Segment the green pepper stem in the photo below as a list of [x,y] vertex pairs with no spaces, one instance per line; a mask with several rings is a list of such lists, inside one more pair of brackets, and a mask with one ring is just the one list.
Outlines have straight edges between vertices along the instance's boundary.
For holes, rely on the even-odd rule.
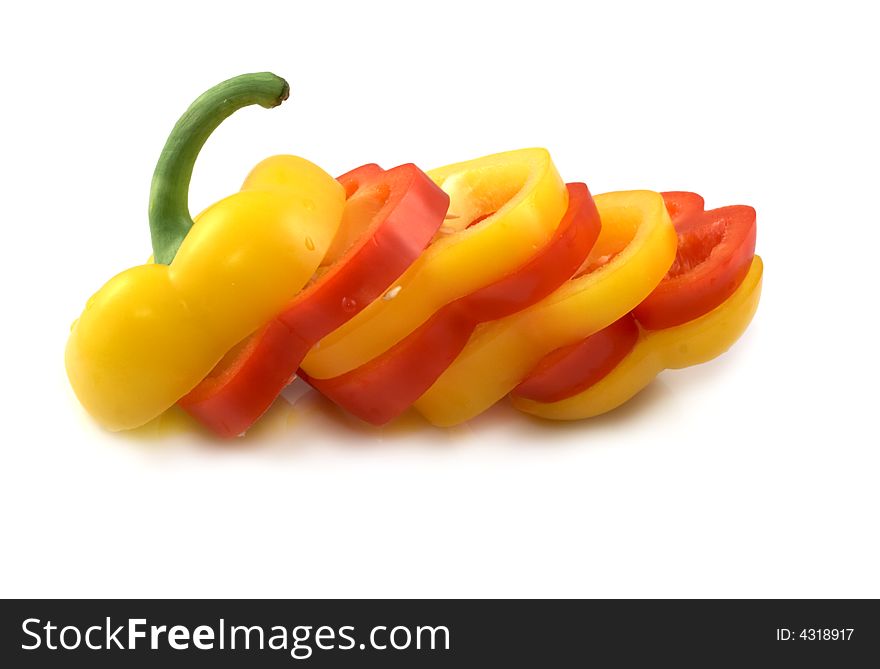
[[226,118],[240,108],[254,104],[269,108],[277,106],[289,97],[289,86],[285,80],[271,73],[256,73],[237,76],[213,87],[196,99],[175,125],[161,153],[152,178],[149,206],[149,219],[155,263],[170,264],[183,240],[193,224],[188,205],[188,191],[196,158],[208,137]]

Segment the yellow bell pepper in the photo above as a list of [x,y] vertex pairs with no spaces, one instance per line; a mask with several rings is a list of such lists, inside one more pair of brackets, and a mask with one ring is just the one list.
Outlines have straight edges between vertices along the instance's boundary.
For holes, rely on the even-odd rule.
[[499,279],[523,264],[551,238],[568,205],[567,190],[547,151],[535,148],[501,153],[433,170],[427,173],[450,197],[449,214],[439,236],[395,283],[395,299],[375,301],[313,348],[301,365],[310,377],[320,379],[335,377],[361,366],[386,351],[416,329],[444,305]]
[[594,198],[602,223],[600,235],[580,274],[538,303],[509,317],[479,326],[458,358],[415,404],[416,409],[432,423],[439,426],[452,426],[474,417],[508,394],[531,370],[545,354],[591,335],[626,314],[644,299],[663,278],[675,258],[677,237],[661,195],[650,191],[630,191],[599,195]]
[[643,389],[664,369],[679,369],[709,361],[725,352],[736,342],[748,326],[757,310],[762,285],[763,265],[760,256],[755,256],[745,278],[734,293],[720,305],[702,316],[678,326],[657,330],[641,330],[637,342],[629,353],[604,377],[584,391],[555,402],[540,402],[516,396],[510,398],[516,409],[538,416],[558,420],[575,420],[600,415],[623,404]]
[[151,190],[150,221],[156,263],[130,268],[110,280],[90,300],[72,328],[65,353],[66,371],[80,402],[99,423],[111,430],[134,428],[162,413],[203,379],[230,348],[274,316],[305,285],[319,265],[339,225],[345,199],[344,188],[327,173],[304,159],[284,155],[264,161],[248,176],[242,191],[209,207],[193,223],[188,214],[187,193],[195,157],[213,129],[238,108],[255,103],[270,108],[287,98],[288,87],[282,78],[266,73],[237,77],[217,86],[196,100],[174,128],[157,165]]

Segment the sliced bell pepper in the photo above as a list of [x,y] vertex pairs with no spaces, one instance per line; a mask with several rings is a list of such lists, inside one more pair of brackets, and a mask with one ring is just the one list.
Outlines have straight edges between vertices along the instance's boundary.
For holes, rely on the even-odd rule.
[[404,411],[426,391],[462,350],[479,323],[510,315],[545,297],[570,278],[585,260],[599,233],[600,227],[599,215],[585,184],[568,184],[569,200],[568,209],[551,240],[526,263],[501,279],[443,307],[412,333],[385,352],[364,365],[337,377],[326,379],[313,379],[301,374],[304,379],[328,398],[363,420],[378,425],[386,423]]
[[450,196],[449,215],[437,238],[395,284],[395,299],[374,301],[353,318],[321,340],[306,356],[301,368],[312,378],[321,379],[335,377],[360,367],[389,349],[421,325],[443,306],[499,279],[524,263],[551,238],[568,205],[568,192],[545,149],[524,149],[485,157],[434,170],[427,174]]
[[238,108],[255,103],[268,108],[279,104],[289,95],[286,81],[269,73],[238,76],[215,87],[198,98],[176,125],[164,148],[154,173],[150,201],[150,225],[156,263],[130,268],[113,278],[91,298],[72,328],[65,352],[66,369],[72,386],[83,406],[99,423],[112,430],[138,427],[161,413],[200,382],[232,346],[276,315],[313,275],[337,231],[345,200],[344,188],[327,173],[306,160],[289,156],[284,169],[297,185],[280,190],[255,178],[244,190],[209,207],[193,222],[188,211],[187,192],[197,153],[215,127]]
[[647,190],[603,194],[594,198],[603,224],[599,238],[580,272],[553,293],[531,307],[500,320],[480,325],[462,352],[414,406],[434,425],[449,426],[470,419],[504,397],[522,381],[544,355],[558,348],[581,340],[607,326],[631,310],[653,290],[667,272],[675,257],[676,235],[661,195]]
[[[279,314],[252,336],[230,351],[203,381],[180,401],[181,407],[219,435],[228,437],[242,434],[262,415],[293,377],[307,351],[324,336],[344,323],[385,292],[427,246],[445,219],[449,198],[423,171],[408,163],[385,172],[374,165],[365,166],[338,178],[349,195],[338,232],[312,283],[292,300]],[[287,180],[279,177],[280,189]]]
[[[662,350],[669,342],[668,335],[660,336],[642,320],[641,313],[647,313],[651,322],[675,321],[688,315],[688,324],[731,299],[730,282],[736,292],[748,271],[756,272],[753,261],[756,234],[755,211],[750,207],[739,205],[704,211],[703,200],[697,193],[669,192],[662,194],[678,236],[678,248],[673,266],[655,290],[632,312],[607,328],[581,341],[555,351],[545,357],[511,395],[515,405],[537,415],[587,417],[602,407],[614,408],[637,393],[663,368],[658,365],[668,359],[680,366],[687,366],[688,356],[693,356],[693,364],[704,361],[708,351],[718,355],[728,348],[744,330],[754,310],[745,299],[740,299],[738,311],[730,304],[724,313],[702,323],[703,330],[711,325],[718,327],[715,341],[708,347],[701,338],[695,347],[683,339],[681,350],[670,354]],[[602,387],[613,391],[586,391],[613,373],[614,378]],[[760,275],[758,271],[757,284],[746,292],[756,300],[760,289]],[[679,330],[673,325],[663,330],[675,330],[684,338],[693,336],[693,329]],[[661,311],[665,306],[676,313],[674,317]],[[581,396],[558,406],[553,403]],[[743,322],[740,315],[749,312],[748,319]],[[622,370],[629,370],[633,377],[627,378]],[[618,371],[618,366],[626,360],[630,361]],[[642,361],[634,370],[635,360]],[[745,274],[741,268],[745,260]]]
[[[755,256],[745,278],[731,296],[720,305],[703,315],[684,324],[660,330],[642,330],[634,347],[604,376],[581,390],[570,388],[574,393],[563,398],[550,395],[545,396],[546,401],[538,401],[529,397],[542,396],[534,387],[517,390],[510,398],[517,409],[540,417],[558,420],[576,420],[603,414],[621,405],[647,386],[662,370],[683,368],[708,361],[722,354],[733,345],[749,325],[759,303],[764,265],[759,256]],[[633,316],[626,316],[630,323],[635,323]]]

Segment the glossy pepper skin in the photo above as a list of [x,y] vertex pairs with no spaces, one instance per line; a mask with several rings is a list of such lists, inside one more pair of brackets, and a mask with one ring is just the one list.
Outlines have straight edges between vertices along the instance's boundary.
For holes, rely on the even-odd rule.
[[425,392],[463,349],[474,330],[480,323],[504,317],[540,300],[557,288],[571,276],[585,260],[599,233],[600,225],[598,213],[585,183],[568,184],[569,207],[551,240],[536,252],[527,262],[499,280],[445,305],[416,330],[385,352],[359,368],[331,379],[312,379],[304,375],[305,380],[327,397],[362,420],[378,425],[388,422],[403,412]]
[[149,212],[156,263],[128,269],[110,280],[90,300],[72,328],[64,356],[70,383],[84,407],[102,426],[114,430],[138,427],[160,414],[201,381],[231,347],[268,321],[311,277],[331,243],[342,214],[345,197],[344,188],[323,170],[301,158],[288,157],[285,172],[296,177],[297,187],[280,189],[255,170],[242,191],[207,208],[192,225],[188,212],[186,193],[195,159],[207,136],[224,118],[242,106],[257,103],[270,108],[287,98],[287,83],[269,73],[236,77],[208,91],[191,106],[170,135],[154,176]]
[[[384,171],[375,165],[367,165],[338,178],[349,197],[335,238],[310,285],[300,292],[266,325],[227,355],[201,383],[180,401],[182,407],[219,436],[230,437],[242,434],[262,415],[294,376],[304,356],[315,343],[351,318],[366,305],[379,298],[420,254],[444,221],[448,205],[448,196],[414,165],[408,164]],[[295,175],[289,180],[278,174],[279,189],[287,184],[296,189],[298,182]]]
[[[727,351],[739,338],[749,325],[756,311],[760,297],[763,274],[763,264],[760,256],[755,256],[744,279],[729,298],[704,315],[680,325],[654,331],[642,330],[633,348],[607,374],[581,391],[555,401],[536,401],[516,392],[511,397],[511,401],[517,409],[536,416],[557,420],[576,420],[597,416],[618,407],[642,390],[664,369],[677,369],[707,362]],[[626,316],[634,324],[633,316]]]
[[320,341],[305,358],[301,367],[311,378],[320,379],[335,377],[360,367],[389,349],[425,322],[443,306],[499,279],[525,262],[551,238],[568,205],[567,189],[545,149],[525,149],[485,157],[429,171],[428,175],[450,196],[449,217],[441,228],[440,235],[395,283],[400,289],[393,300],[375,300],[353,318]]
[[594,198],[603,225],[597,242],[578,274],[543,300],[520,312],[478,327],[462,352],[415,405],[416,409],[434,425],[451,426],[472,418],[503,398],[521,382],[545,355],[558,348],[579,341],[609,325],[627,313],[647,296],[663,278],[675,258],[677,237],[661,195],[650,191],[630,191],[599,195]]

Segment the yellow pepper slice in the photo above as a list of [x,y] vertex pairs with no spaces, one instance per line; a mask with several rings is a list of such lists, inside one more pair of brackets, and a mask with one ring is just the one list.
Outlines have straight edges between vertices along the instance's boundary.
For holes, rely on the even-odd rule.
[[545,354],[591,335],[626,314],[644,299],[662,279],[674,261],[678,239],[661,195],[650,191],[629,191],[599,195],[594,198],[602,223],[602,230],[581,274],[532,307],[506,318],[479,326],[458,358],[415,404],[416,409],[432,423],[439,426],[452,426],[476,416],[509,393],[529,372]]
[[533,415],[556,420],[575,420],[597,416],[620,406],[641,391],[664,369],[679,369],[709,361],[727,351],[739,338],[749,325],[757,309],[762,286],[763,264],[760,256],[755,256],[746,277],[734,293],[718,307],[700,317],[681,325],[660,330],[642,330],[634,347],[607,375],[582,392],[559,401],[546,403],[514,396],[510,399],[516,408]]
[[384,352],[416,329],[444,305],[497,280],[525,262],[551,238],[568,205],[567,190],[546,149],[534,148],[501,153],[433,170],[427,173],[450,197],[449,214],[439,236],[395,284],[395,299],[375,301],[345,324],[323,339],[309,352],[301,367],[313,378],[328,378],[338,376],[362,365]]
[[161,263],[130,268],[108,281],[90,300],[72,328],[65,353],[66,368],[73,389],[86,410],[101,424],[111,430],[135,428],[162,413],[202,380],[230,348],[274,316],[303,287],[319,265],[339,225],[345,199],[344,189],[334,178],[307,160],[290,156],[275,157],[257,166],[245,182],[245,189],[207,208],[194,223],[188,217],[186,194],[195,157],[213,127],[240,106],[256,103],[271,107],[287,97],[287,84],[272,74],[243,76],[223,83],[200,97],[174,129],[157,167],[151,197],[154,254]]

